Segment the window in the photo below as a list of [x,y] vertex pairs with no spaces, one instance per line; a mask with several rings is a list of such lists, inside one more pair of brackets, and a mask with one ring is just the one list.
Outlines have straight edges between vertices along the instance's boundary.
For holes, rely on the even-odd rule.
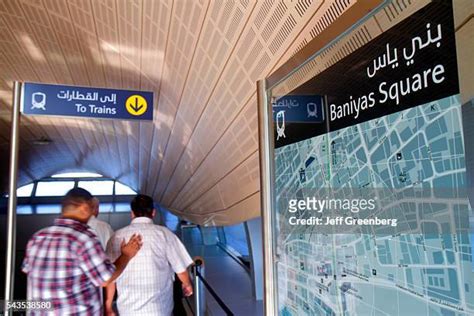
[[[76,172],[72,173],[60,173],[47,178],[37,180],[32,183],[17,188],[18,203],[17,214],[56,214],[61,212],[61,200],[69,190],[75,187],[81,187],[88,191],[94,196],[99,197],[100,202],[100,212],[106,213],[125,212],[130,212],[130,203],[131,197],[137,194],[133,189],[124,184],[109,178],[105,178],[99,174],[87,172]],[[8,195],[4,197],[8,198]]]
[[112,203],[106,203],[100,202],[99,207],[99,213],[110,213],[114,211],[114,204]]
[[130,203],[116,203],[115,206],[115,212],[129,212],[131,211],[130,207]]
[[21,187],[17,189],[17,197],[29,197],[31,196],[34,185],[34,183],[32,183]]
[[97,180],[93,180],[89,181],[79,181],[77,186],[87,190],[93,195],[112,195],[113,193],[113,187],[114,181],[110,180],[103,180],[105,181]]
[[17,208],[17,214],[33,214],[33,207],[30,205],[18,205]]
[[129,187],[119,182],[115,182],[115,194],[118,195],[134,195],[137,193]]
[[36,195],[37,197],[46,196],[64,196],[68,191],[74,187],[74,181],[39,181],[37,187],[36,191]]
[[57,214],[61,213],[61,205],[59,204],[38,204],[40,205],[36,205],[36,213],[39,214]]
[[53,178],[99,178],[103,176],[100,174],[89,172],[70,172],[66,173],[61,173],[50,176]]
[[248,256],[249,254],[246,235],[245,228],[243,223],[235,225],[224,227],[226,245],[229,246],[239,253],[244,256]]

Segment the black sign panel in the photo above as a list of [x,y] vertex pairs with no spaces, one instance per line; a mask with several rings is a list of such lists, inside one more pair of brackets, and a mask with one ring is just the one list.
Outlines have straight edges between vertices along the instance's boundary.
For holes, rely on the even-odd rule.
[[[451,1],[434,1],[407,18],[298,88],[288,95],[310,95],[325,96],[324,113],[324,121],[316,123],[286,122],[285,129],[285,137],[277,137],[277,124],[274,124],[275,147],[279,147],[387,115],[459,93],[453,13]],[[279,128],[284,125],[279,121]]]

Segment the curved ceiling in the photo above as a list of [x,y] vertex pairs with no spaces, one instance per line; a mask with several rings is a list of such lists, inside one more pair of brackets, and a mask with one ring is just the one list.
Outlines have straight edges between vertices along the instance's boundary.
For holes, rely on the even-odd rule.
[[[282,1],[221,0],[1,0],[0,5],[0,139],[2,184],[7,182],[6,162],[8,149],[12,82],[16,80],[114,88],[137,89],[154,92],[155,120],[151,122],[109,121],[48,117],[22,117],[21,129],[19,185],[65,170],[82,168],[114,178],[143,193],[151,195],[162,205],[195,222],[206,225],[232,224],[260,215],[256,81],[267,77],[354,4],[356,0],[290,0]],[[396,18],[412,1],[398,1],[386,18]],[[369,30],[354,47],[371,38]],[[40,138],[52,140],[49,145],[37,145]],[[381,26],[374,25],[374,34],[379,33]]]

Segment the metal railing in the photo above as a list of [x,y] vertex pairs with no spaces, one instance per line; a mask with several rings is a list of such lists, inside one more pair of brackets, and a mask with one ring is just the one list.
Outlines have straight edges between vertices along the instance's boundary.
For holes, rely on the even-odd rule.
[[194,280],[194,310],[196,316],[203,316],[204,312],[202,296],[204,294],[201,290],[200,284],[204,285],[204,286],[225,313],[230,316],[234,315],[227,305],[223,301],[205,279],[201,274],[201,270],[203,266],[203,259],[199,258],[194,259],[194,264],[192,268]]

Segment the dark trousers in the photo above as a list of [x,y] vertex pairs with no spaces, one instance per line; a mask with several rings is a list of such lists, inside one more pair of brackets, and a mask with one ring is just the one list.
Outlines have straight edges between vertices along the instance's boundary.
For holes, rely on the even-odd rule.
[[186,312],[183,305],[183,300],[182,283],[179,279],[177,275],[175,273],[175,280],[173,286],[173,294],[174,302],[173,315],[176,316],[186,316]]

